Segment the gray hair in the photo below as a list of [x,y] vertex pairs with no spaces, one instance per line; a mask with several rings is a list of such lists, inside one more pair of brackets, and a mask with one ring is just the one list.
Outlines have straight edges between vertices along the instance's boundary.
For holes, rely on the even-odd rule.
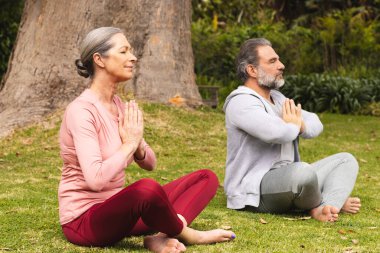
[[89,32],[86,36],[81,43],[80,48],[80,59],[76,59],[75,62],[77,69],[78,74],[86,78],[89,77],[93,78],[94,72],[94,68],[93,55],[98,52],[101,56],[106,56],[109,49],[113,46],[110,40],[112,36],[119,33],[123,33],[121,29],[113,27],[100,27]]
[[240,49],[240,51],[236,59],[236,69],[238,78],[242,80],[245,83],[248,79],[248,74],[246,70],[248,65],[252,65],[256,68],[259,64],[259,59],[258,55],[257,48],[261,46],[269,46],[273,47],[270,41],[264,38],[253,38],[255,39],[250,39],[244,42]]

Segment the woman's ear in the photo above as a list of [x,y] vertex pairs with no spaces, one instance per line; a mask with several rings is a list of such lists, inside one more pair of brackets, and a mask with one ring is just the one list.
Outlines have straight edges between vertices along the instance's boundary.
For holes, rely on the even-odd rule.
[[246,71],[249,76],[249,77],[256,78],[257,78],[257,68],[250,64],[248,66],[247,64]]
[[103,63],[102,58],[100,54],[98,53],[94,53],[93,56],[93,61],[98,67],[103,68],[105,67],[104,62]]

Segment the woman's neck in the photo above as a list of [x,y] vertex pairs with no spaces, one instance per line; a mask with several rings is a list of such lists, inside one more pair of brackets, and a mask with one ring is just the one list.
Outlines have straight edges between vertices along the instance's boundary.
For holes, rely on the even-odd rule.
[[106,103],[112,103],[113,99],[113,97],[116,93],[117,83],[113,82],[109,80],[97,78],[94,78],[91,84],[90,89],[91,90],[96,94],[101,102]]

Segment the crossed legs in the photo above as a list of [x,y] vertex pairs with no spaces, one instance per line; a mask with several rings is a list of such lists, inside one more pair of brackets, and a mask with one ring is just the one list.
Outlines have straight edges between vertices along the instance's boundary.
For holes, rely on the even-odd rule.
[[185,250],[184,244],[180,243],[175,237],[188,244],[202,244],[226,241],[233,239],[233,232],[222,230],[200,231],[194,230],[186,226],[204,209],[215,194],[219,183],[215,174],[208,170],[201,170],[189,174],[163,187],[153,180],[149,179],[143,179],[125,188],[104,202],[93,206],[85,213],[75,220],[62,226],[65,235],[69,241],[75,244],[86,246],[104,246],[111,245],[130,235],[143,234],[151,232],[161,232],[157,235],[145,237],[144,244],[149,250],[156,252],[181,252]]
[[281,213],[293,209],[309,210],[312,217],[321,221],[336,221],[338,217],[338,212],[357,213],[361,205],[359,198],[353,198],[349,197],[355,183],[358,171],[358,165],[356,159],[351,155],[347,153],[340,153],[328,157],[310,165],[306,163],[298,162],[294,163],[278,168],[270,170],[264,177],[261,183],[261,195],[259,207],[253,209],[259,212],[266,212]]

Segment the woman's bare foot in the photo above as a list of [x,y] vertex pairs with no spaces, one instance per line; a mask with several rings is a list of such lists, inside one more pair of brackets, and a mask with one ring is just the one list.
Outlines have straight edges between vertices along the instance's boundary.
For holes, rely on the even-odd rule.
[[160,253],[178,253],[186,251],[186,248],[183,243],[180,242],[176,239],[167,237],[165,234],[159,233],[158,234],[151,236],[146,236],[144,239],[144,247],[153,252]]
[[339,212],[338,208],[328,205],[324,206],[319,206],[315,208],[310,211],[310,215],[315,219],[324,222],[333,222],[337,221]]
[[177,214],[177,215],[179,218],[183,223],[184,227],[187,227],[188,224],[186,220],[181,214]]
[[341,210],[341,212],[347,213],[354,214],[358,213],[361,206],[361,202],[359,198],[355,197],[349,197],[344,204]]
[[182,231],[177,237],[179,240],[187,244],[208,244],[222,242],[230,241],[236,238],[236,235],[231,231],[224,230],[222,229],[218,229],[206,231],[199,231],[188,227],[184,227]]

